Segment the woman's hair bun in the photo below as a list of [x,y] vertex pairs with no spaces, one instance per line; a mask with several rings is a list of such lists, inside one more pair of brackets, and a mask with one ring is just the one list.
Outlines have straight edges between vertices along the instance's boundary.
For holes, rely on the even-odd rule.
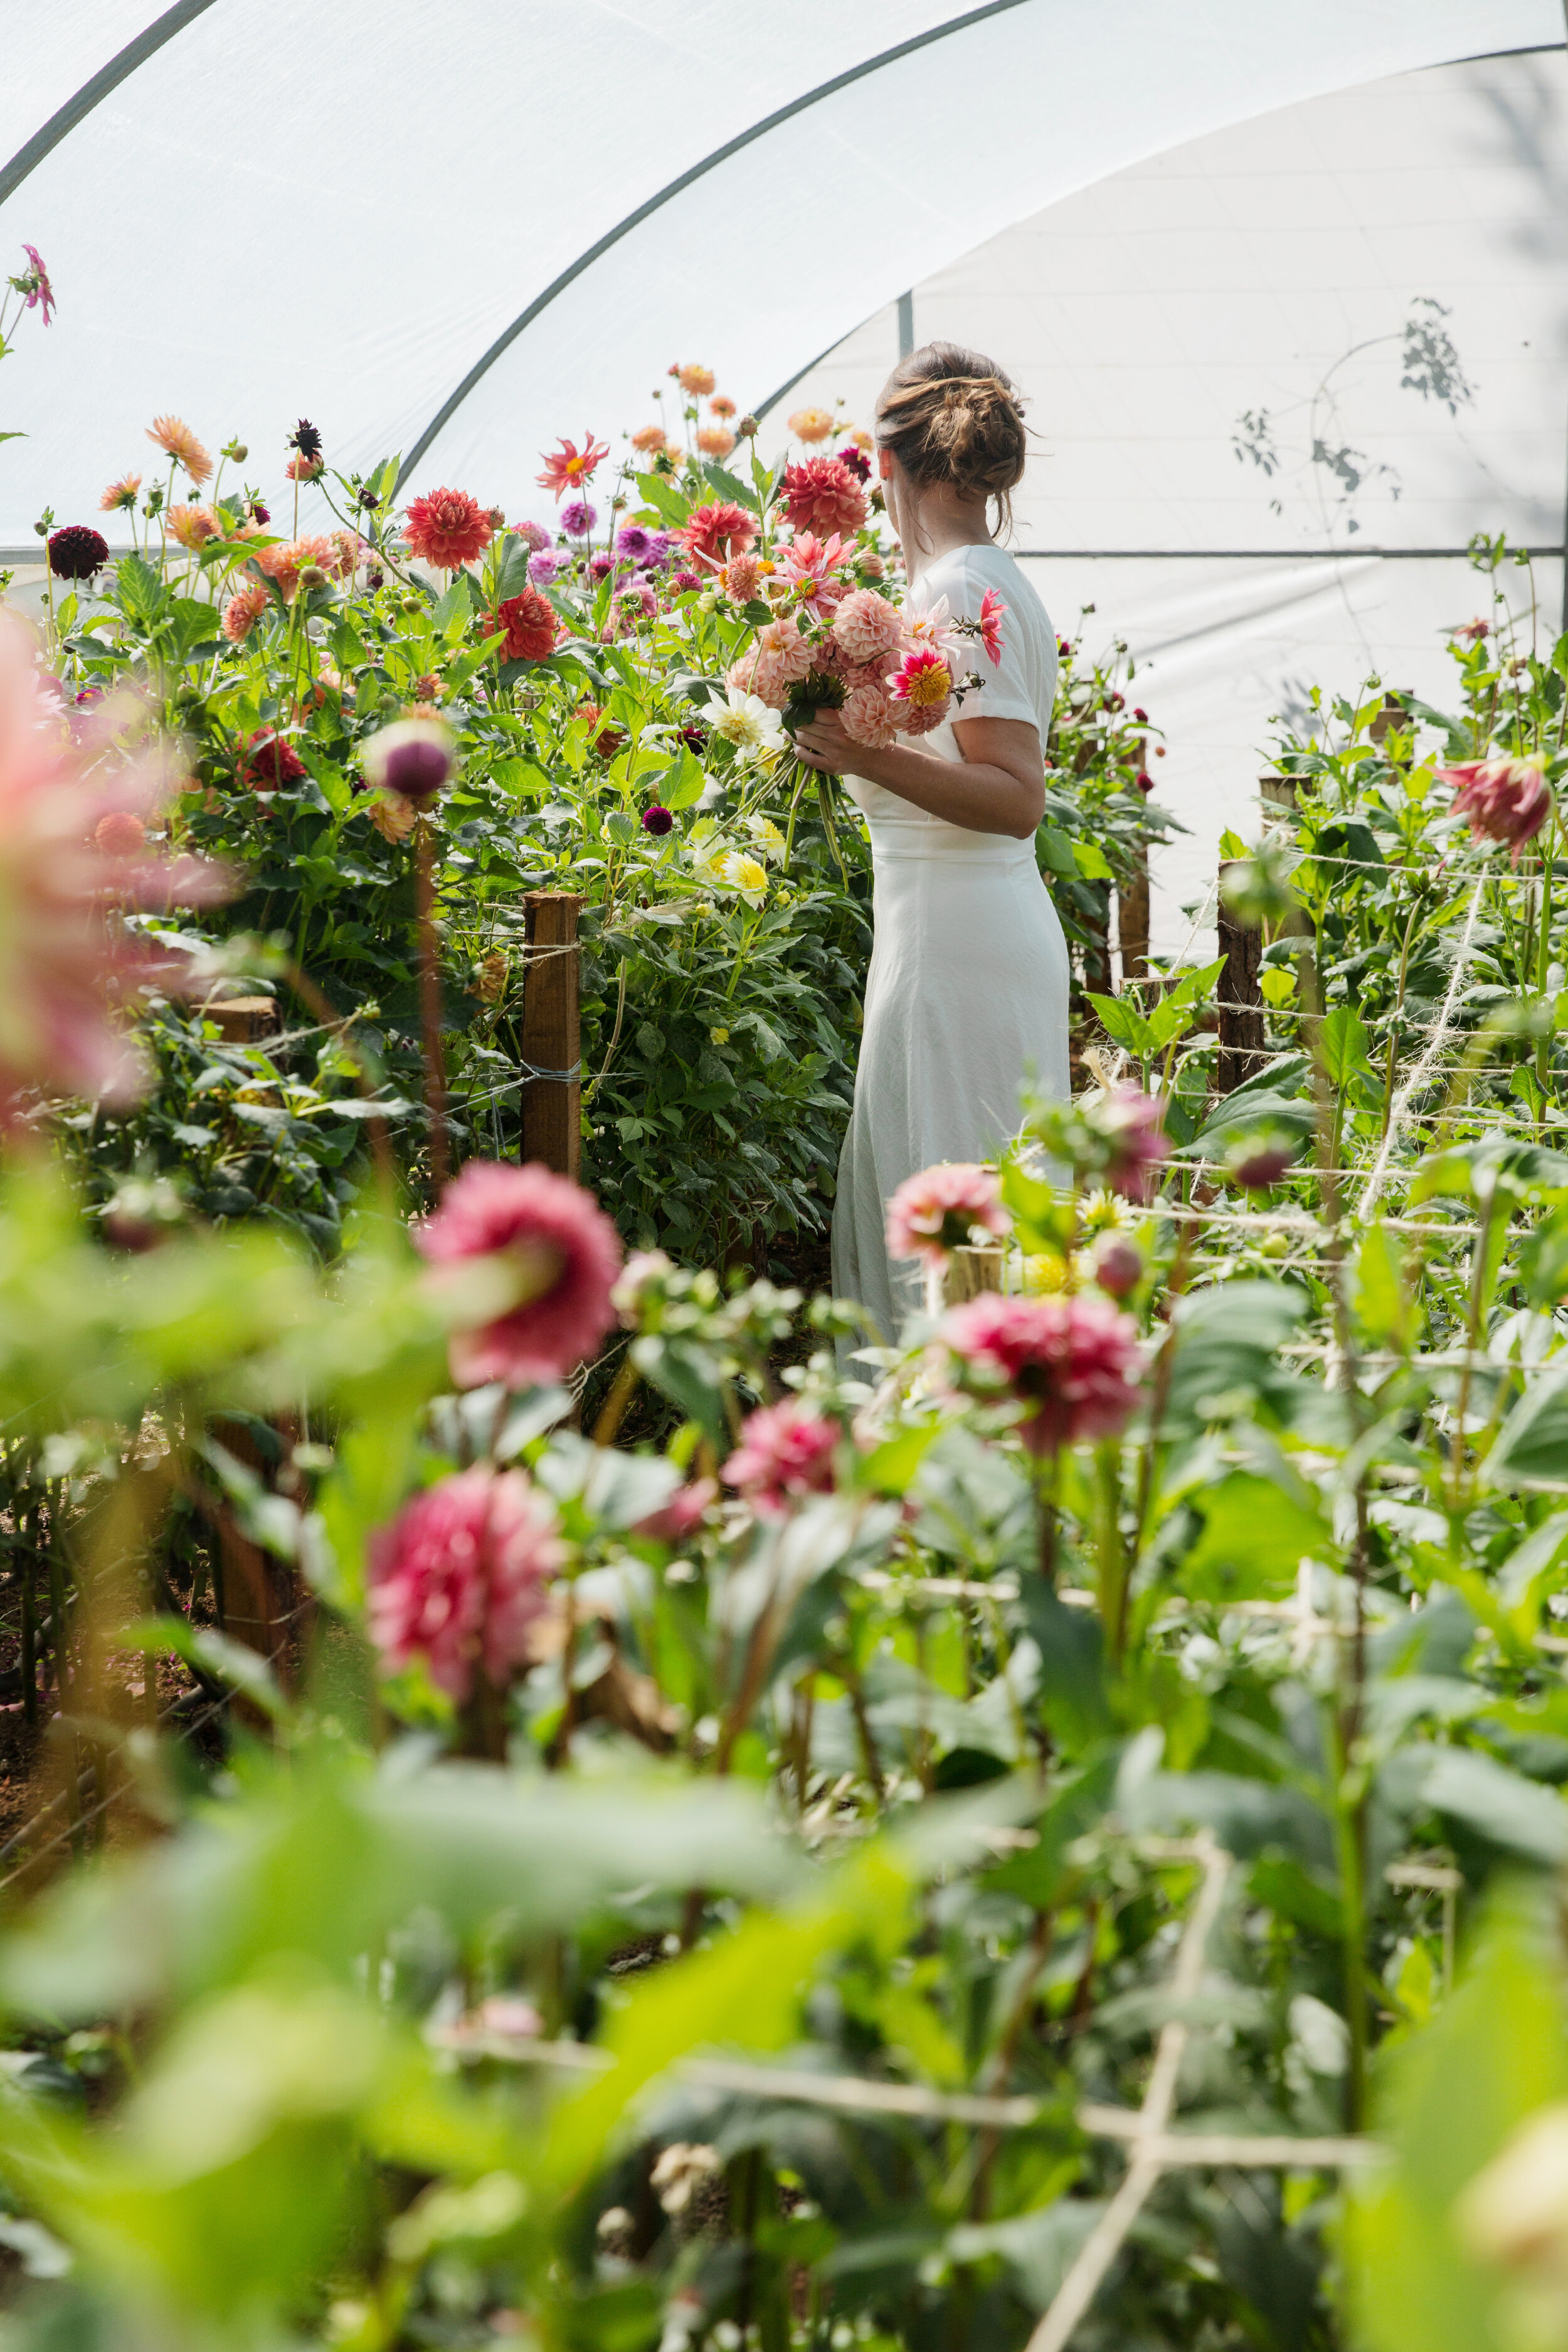
[[876,419],[878,443],[891,451],[911,480],[921,486],[950,482],[962,495],[997,499],[1005,522],[1011,520],[1010,494],[1023,476],[1026,456],[1026,433],[1019,396],[1007,374],[984,355],[947,341],[926,344],[901,361],[882,391]]

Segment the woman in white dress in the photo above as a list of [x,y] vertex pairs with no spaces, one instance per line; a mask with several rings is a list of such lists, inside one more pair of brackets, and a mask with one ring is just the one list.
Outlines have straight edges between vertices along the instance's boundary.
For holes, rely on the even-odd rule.
[[1037,869],[1033,841],[1044,807],[1044,754],[1052,719],[1058,655],[1055,631],[1034,589],[992,533],[1011,521],[1009,495],[1023,475],[1026,446],[1019,402],[1009,379],[984,357],[939,342],[912,352],[891,375],[879,401],[875,434],[888,513],[904,554],[910,612],[931,612],[945,597],[950,619],[978,619],[987,589],[1004,603],[1000,664],[975,658],[984,687],[955,706],[956,717],[918,740],[870,751],[853,742],[832,709],[798,729],[795,748],[816,771],[839,774],[868,821],[874,871],[874,941],[852,1118],[842,1151],[833,1224],[834,1291],[859,1301],[889,1340],[921,1299],[916,1262],[889,1263],[885,1242],[886,1202],[905,1178],[940,1160],[983,1160],[1017,1129],[1019,1087],[1027,1078],[1056,1097],[1068,1096],[1068,962],[1063,929]]

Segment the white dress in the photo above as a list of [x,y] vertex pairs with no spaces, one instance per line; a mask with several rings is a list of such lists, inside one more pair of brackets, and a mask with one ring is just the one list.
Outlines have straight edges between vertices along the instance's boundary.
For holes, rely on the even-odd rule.
[[[889,1263],[885,1243],[886,1202],[905,1178],[940,1160],[982,1161],[1017,1129],[1019,1087],[1027,1078],[1056,1097],[1068,1097],[1068,955],[1060,923],[1037,866],[1034,841],[955,827],[882,788],[847,777],[846,787],[868,818],[874,868],[874,940],[852,1116],[841,1154],[832,1231],[833,1290],[862,1303],[889,1342],[921,1298],[918,1262]],[[933,563],[910,588],[910,606],[927,612],[944,595],[952,618],[977,618],[987,587],[1005,601],[1000,666],[993,667],[975,640],[962,640],[966,661],[986,682],[954,709],[959,718],[995,717],[1035,725],[1044,751],[1052,719],[1058,659],[1056,632],[1037,593],[1006,551],[990,544],[955,549]],[[956,762],[962,756],[949,722],[921,740],[921,747]]]

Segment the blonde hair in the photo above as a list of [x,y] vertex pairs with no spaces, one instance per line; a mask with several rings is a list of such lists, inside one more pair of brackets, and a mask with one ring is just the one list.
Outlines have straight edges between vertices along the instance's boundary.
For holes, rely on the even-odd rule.
[[963,347],[941,341],[922,346],[900,362],[881,393],[876,414],[876,443],[891,452],[911,481],[921,488],[948,482],[963,496],[996,499],[1000,528],[1012,528],[1011,493],[1024,475],[1027,437],[1021,403],[1010,378],[990,360]]

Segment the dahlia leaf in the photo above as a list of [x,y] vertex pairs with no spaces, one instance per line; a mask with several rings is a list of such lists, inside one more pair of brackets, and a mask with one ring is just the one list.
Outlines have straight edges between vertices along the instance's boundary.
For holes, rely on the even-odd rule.
[[703,476],[721,498],[739,504],[754,512],[760,512],[757,493],[720,465],[709,463],[703,467]]

